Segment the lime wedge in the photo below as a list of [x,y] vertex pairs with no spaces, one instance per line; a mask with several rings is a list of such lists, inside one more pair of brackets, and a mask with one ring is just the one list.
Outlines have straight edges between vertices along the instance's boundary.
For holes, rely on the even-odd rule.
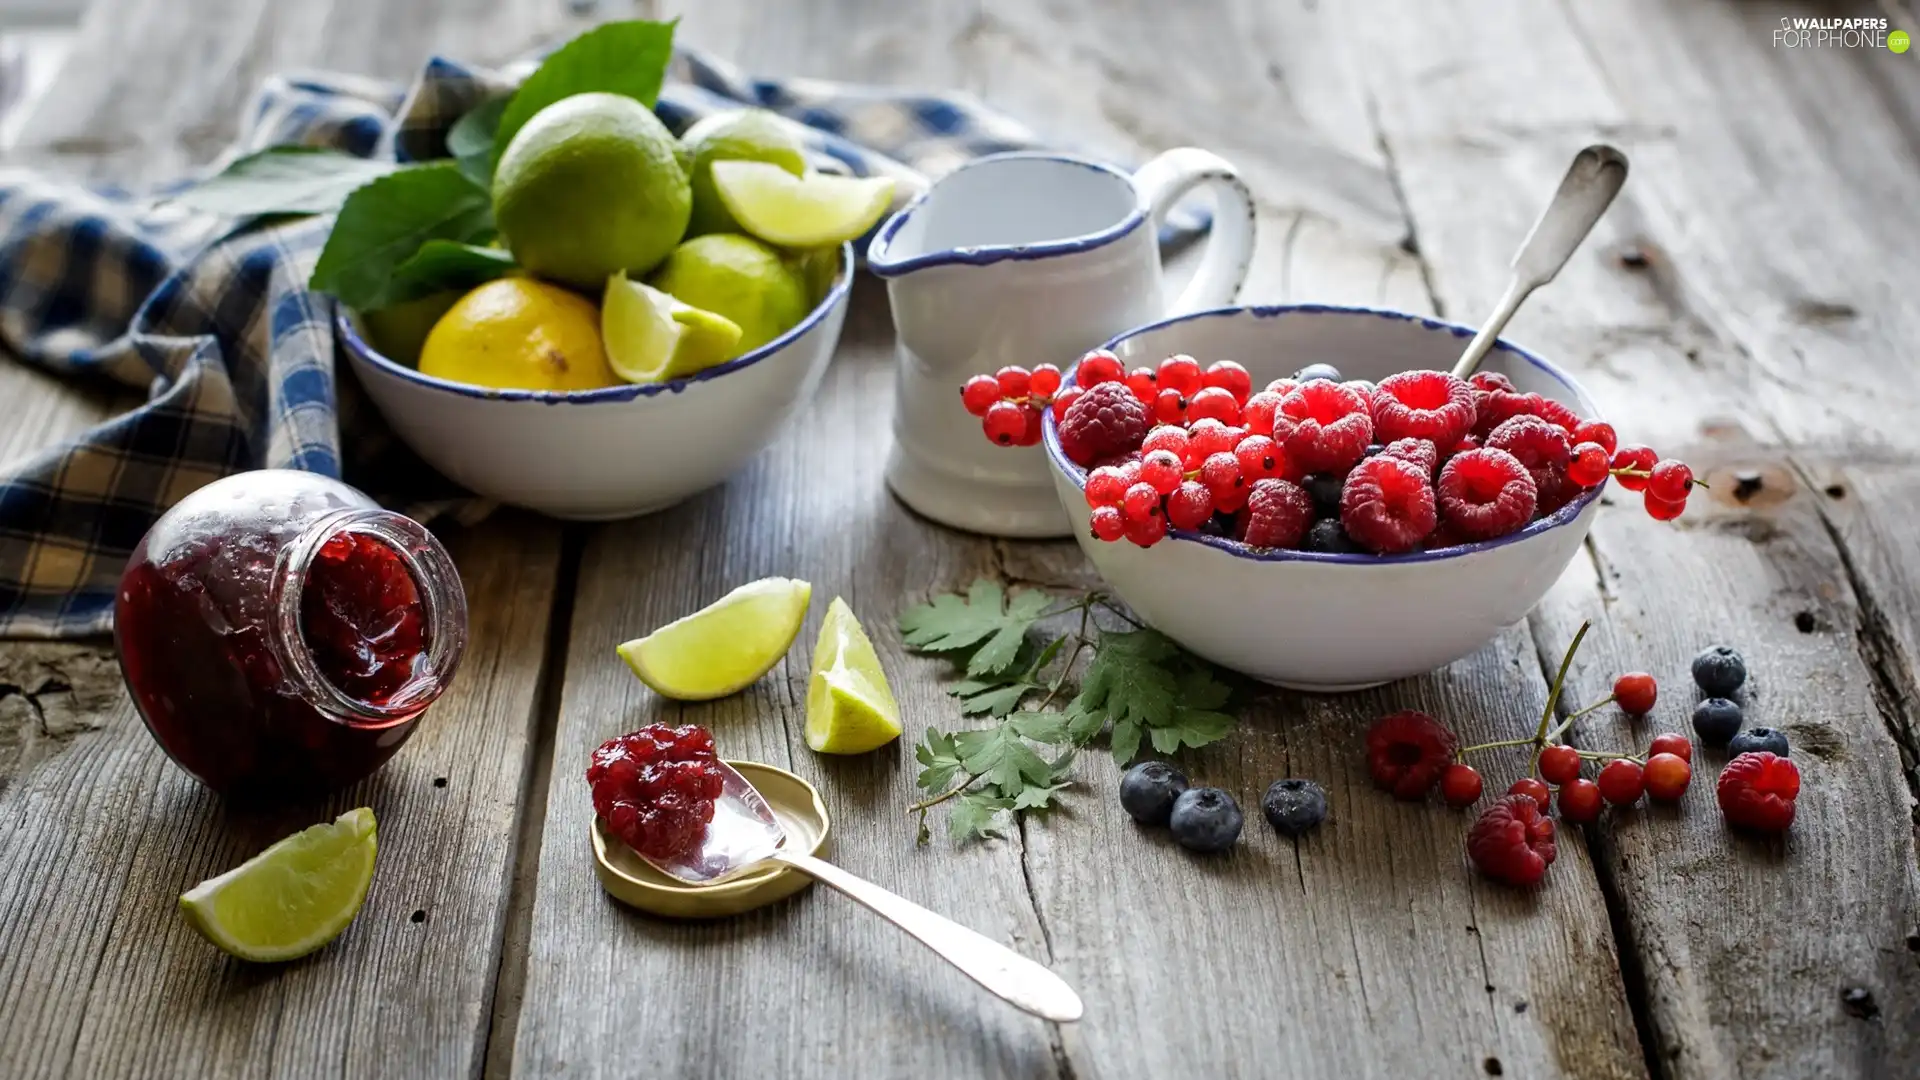
[[180,908],[189,925],[214,945],[241,959],[265,962],[290,960],[316,951],[343,932],[361,909],[374,871],[377,847],[375,815],[362,807],[341,815],[333,823],[315,825],[280,841],[233,870],[203,882],[180,897]]
[[897,705],[873,647],[855,615],[842,599],[836,597],[828,608],[814,652],[808,690],[805,735],[809,746],[820,753],[853,754],[871,751],[900,736],[902,729]]
[[895,183],[890,177],[854,178],[815,172],[797,176],[771,163],[750,161],[726,160],[712,162],[713,182],[725,206],[748,233],[775,245],[797,248],[837,245],[864,235],[889,210]]
[[606,283],[601,312],[601,332],[609,365],[617,375],[631,383],[662,382],[691,375],[736,356],[743,330],[726,317],[692,306],[648,285],[628,280],[624,271],[613,274]]
[[664,697],[679,700],[704,700],[727,696],[747,686],[771,669],[785,654],[798,634],[810,601],[811,585],[805,581],[775,577],[744,584],[708,607],[663,626],[647,636],[621,644],[616,650],[645,684]]

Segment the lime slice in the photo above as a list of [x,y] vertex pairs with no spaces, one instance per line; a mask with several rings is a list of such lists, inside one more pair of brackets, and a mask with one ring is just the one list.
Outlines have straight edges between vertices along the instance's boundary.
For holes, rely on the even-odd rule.
[[661,382],[689,376],[735,356],[742,334],[741,328],[727,318],[681,302],[665,292],[628,279],[624,271],[613,274],[606,282],[601,313],[601,331],[610,368],[629,383]]
[[783,657],[800,631],[812,590],[806,581],[774,577],[745,584],[709,606],[660,628],[647,636],[619,645],[617,651],[645,684],[664,697],[679,700],[706,700],[730,695],[757,680]]
[[895,181],[887,177],[856,178],[814,172],[798,176],[766,162],[725,160],[712,162],[713,181],[723,203],[747,232],[772,244],[798,248],[837,245],[864,235],[886,212],[891,204]]
[[362,807],[341,815],[333,823],[315,825],[280,841],[233,870],[203,882],[179,897],[182,914],[195,930],[220,949],[242,959],[265,962],[291,960],[317,950],[342,933],[360,911],[374,871],[377,847],[375,815]]
[[872,751],[900,736],[902,729],[897,705],[872,644],[854,614],[842,599],[836,597],[828,608],[814,652],[808,690],[805,734],[809,747],[821,753],[854,754]]

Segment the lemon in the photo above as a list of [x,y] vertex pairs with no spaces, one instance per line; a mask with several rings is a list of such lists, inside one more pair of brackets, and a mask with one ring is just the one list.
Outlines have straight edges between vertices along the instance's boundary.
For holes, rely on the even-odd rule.
[[286,961],[314,952],[342,933],[361,909],[374,872],[377,848],[375,815],[362,807],[341,815],[333,823],[315,825],[280,841],[233,870],[203,882],[180,897],[180,909],[187,922],[208,941],[231,955],[253,961]]
[[897,705],[872,644],[851,609],[837,596],[828,608],[813,655],[808,691],[805,731],[807,743],[814,751],[836,754],[855,754],[871,751],[900,736],[902,729]]
[[889,210],[895,184],[891,177],[851,177],[817,173],[798,175],[760,161],[716,161],[711,167],[713,183],[723,203],[747,233],[782,247],[815,247],[840,244],[864,235]]
[[609,365],[621,377],[632,383],[660,382],[691,375],[735,356],[742,331],[736,324],[718,315],[685,304],[666,293],[627,278],[623,271],[608,280],[602,304],[601,327]]
[[609,366],[600,338],[600,316],[594,304],[559,286],[516,276],[488,282],[466,294],[435,324],[421,351],[419,369],[423,374],[482,387],[547,391],[587,390],[617,385],[619,381]]
[[796,177],[804,173],[808,167],[799,143],[776,116],[764,110],[746,109],[716,114],[694,124],[682,135],[681,144],[692,157],[690,174],[692,209],[687,235],[739,231],[739,226],[714,189],[710,165],[719,160],[745,160],[769,163]]
[[718,314],[738,325],[743,333],[736,352],[745,353],[770,342],[800,322],[810,308],[805,282],[776,252],[750,237],[734,234],[712,234],[688,240],[673,251],[649,281],[653,286],[694,307]]
[[608,93],[586,93],[567,97],[537,112],[514,136],[501,155],[491,186],[496,227],[519,264],[532,274],[595,291],[617,270],[643,275],[663,259],[683,237],[691,209],[691,187],[674,138],[648,107],[631,98]]
[[664,697],[679,700],[704,700],[727,696],[747,686],[771,669],[785,654],[798,634],[810,601],[811,585],[802,580],[774,577],[745,584],[709,606],[616,648],[642,682]]

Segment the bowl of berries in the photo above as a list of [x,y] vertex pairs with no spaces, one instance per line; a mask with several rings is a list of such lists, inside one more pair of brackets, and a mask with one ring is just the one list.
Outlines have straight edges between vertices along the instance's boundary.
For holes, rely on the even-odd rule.
[[1319,692],[1363,688],[1439,668],[1480,648],[1534,605],[1580,549],[1609,478],[1642,495],[1649,514],[1666,521],[1679,515],[1695,482],[1687,466],[1618,440],[1578,382],[1546,359],[1501,341],[1469,381],[1447,374],[1473,330],[1405,313],[1324,305],[1217,308],[1132,329],[1079,360],[1049,400],[1012,403],[1045,406],[1043,439],[1056,484],[1083,548],[1111,587],[1147,622],[1207,659],[1272,683]]

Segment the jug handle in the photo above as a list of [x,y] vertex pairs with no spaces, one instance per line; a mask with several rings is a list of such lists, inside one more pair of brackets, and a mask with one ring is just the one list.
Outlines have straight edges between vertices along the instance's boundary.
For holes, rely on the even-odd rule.
[[1157,231],[1176,202],[1203,184],[1214,190],[1216,206],[1199,268],[1189,285],[1172,304],[1168,314],[1179,314],[1233,303],[1249,271],[1255,238],[1255,212],[1251,193],[1235,168],[1222,157],[1197,147],[1173,148],[1157,155],[1134,173],[1134,182],[1152,225]]

